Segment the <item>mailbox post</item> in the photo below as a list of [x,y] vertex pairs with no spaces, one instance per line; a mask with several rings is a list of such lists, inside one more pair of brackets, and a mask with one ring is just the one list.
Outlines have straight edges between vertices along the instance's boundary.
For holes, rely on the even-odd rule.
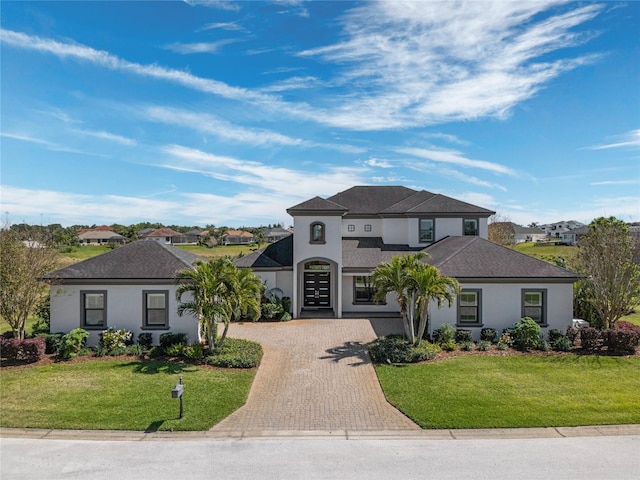
[[172,390],[172,398],[178,398],[180,403],[180,407],[179,418],[182,419],[183,417],[183,398],[184,386],[182,383],[182,376],[179,377],[179,382]]

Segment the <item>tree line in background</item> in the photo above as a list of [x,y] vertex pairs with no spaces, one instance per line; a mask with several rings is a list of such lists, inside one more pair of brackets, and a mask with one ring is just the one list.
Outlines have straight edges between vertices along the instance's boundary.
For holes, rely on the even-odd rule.
[[[14,232],[21,241],[33,241],[37,239],[44,239],[55,246],[75,246],[79,244],[78,235],[79,230],[96,228],[98,225],[76,225],[64,227],[60,224],[38,225],[32,225],[24,223],[19,223],[3,227]],[[146,229],[169,228],[183,234],[197,229],[201,231],[209,230],[209,236],[216,239],[219,244],[223,235],[234,228],[226,226],[217,226],[210,224],[203,227],[195,226],[165,225],[161,223],[141,222],[131,225],[113,224],[109,226],[113,232],[125,237],[127,243],[137,240],[139,232]],[[239,227],[238,229],[246,231],[253,234],[257,241],[261,238],[263,243],[267,232],[273,228],[284,226],[281,224],[270,224],[256,227]]]

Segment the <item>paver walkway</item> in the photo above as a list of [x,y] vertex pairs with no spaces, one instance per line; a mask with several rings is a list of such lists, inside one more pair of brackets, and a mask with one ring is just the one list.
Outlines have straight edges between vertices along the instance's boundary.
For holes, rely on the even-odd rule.
[[307,431],[321,430],[326,431],[345,430],[350,431],[419,430],[418,426],[393,407],[386,401],[368,354],[366,344],[377,337],[370,322],[364,319],[325,319],[321,320],[295,320],[284,323],[247,323],[230,325],[229,336],[254,340],[263,345],[264,355],[246,404],[213,428],[212,432]]

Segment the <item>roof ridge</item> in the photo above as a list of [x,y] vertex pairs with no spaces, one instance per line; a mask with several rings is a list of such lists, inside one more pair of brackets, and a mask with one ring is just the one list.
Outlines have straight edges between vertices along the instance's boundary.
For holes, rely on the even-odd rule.
[[[475,241],[481,237],[470,237],[470,241],[465,244],[460,248],[456,250],[439,263],[439,265],[442,265],[461,253],[471,245]],[[447,236],[435,242],[426,248],[429,248],[447,239],[452,238],[457,238],[462,236]]]

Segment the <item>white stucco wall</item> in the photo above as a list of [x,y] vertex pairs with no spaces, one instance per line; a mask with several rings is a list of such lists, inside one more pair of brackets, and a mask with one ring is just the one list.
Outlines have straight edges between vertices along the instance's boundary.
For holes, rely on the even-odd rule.
[[[381,219],[343,219],[342,224],[342,237],[383,237],[383,223]],[[370,224],[371,228],[370,232],[365,231],[365,226]],[[350,232],[348,229],[349,224],[354,226],[354,231]]]
[[[495,328],[500,334],[503,329],[511,327],[522,318],[522,289],[528,289],[536,290],[547,289],[546,303],[547,327],[542,328],[545,336],[550,329],[558,329],[565,330],[571,323],[573,316],[573,284],[557,284],[553,283],[545,284],[536,283],[516,284],[488,284],[475,283],[471,284],[462,284],[462,289],[482,289],[481,311],[482,327],[458,327],[472,330],[474,334],[474,340],[478,340],[481,328],[486,327]],[[449,323],[455,326],[457,318],[457,303],[454,303],[451,308],[438,309],[436,304],[431,304],[432,320],[431,331],[438,328],[445,323]]]
[[[341,265],[342,237],[342,219],[338,216],[296,216],[294,219],[294,228],[296,233],[294,236],[294,265],[305,259],[312,258],[328,258]],[[310,225],[316,222],[322,222],[325,226],[325,244],[310,243]]]
[[407,218],[385,218],[382,222],[382,237],[384,242],[388,244],[409,244],[409,228]]
[[[176,285],[54,285],[50,286],[51,302],[51,332],[62,332],[66,333],[76,328],[82,328],[81,321],[81,291],[107,291],[107,326],[98,330],[89,330],[88,346],[96,346],[99,341],[99,335],[105,328],[125,329],[133,332],[133,340],[137,341],[138,334],[144,332],[152,333],[154,346],[158,344],[160,334],[168,332],[183,333],[187,334],[189,341],[194,342],[198,340],[198,330],[197,321],[194,317],[185,314],[181,318],[177,313],[178,302],[175,297]],[[169,328],[160,330],[154,329],[143,329],[143,290],[168,290],[169,314]]]

